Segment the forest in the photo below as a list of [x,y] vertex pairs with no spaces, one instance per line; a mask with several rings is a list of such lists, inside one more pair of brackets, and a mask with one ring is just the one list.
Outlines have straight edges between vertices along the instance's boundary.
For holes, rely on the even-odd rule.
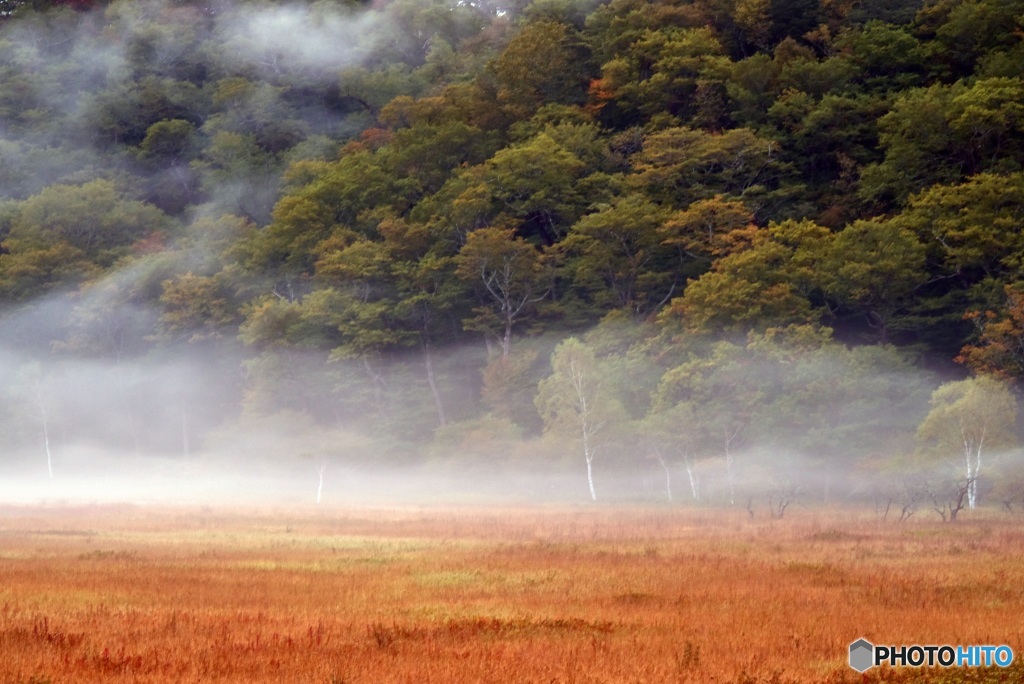
[[291,468],[314,479],[341,468],[401,468],[503,479],[514,473],[569,475],[554,495],[582,501],[609,497],[769,506],[778,517],[793,500],[862,499],[911,512],[919,506],[949,517],[975,505],[1024,506],[1017,405],[1024,361],[1024,0],[406,0],[289,2],[160,0],[69,1],[0,1],[0,460],[0,471],[50,479],[98,460],[158,456],[198,465],[224,457],[246,469]]

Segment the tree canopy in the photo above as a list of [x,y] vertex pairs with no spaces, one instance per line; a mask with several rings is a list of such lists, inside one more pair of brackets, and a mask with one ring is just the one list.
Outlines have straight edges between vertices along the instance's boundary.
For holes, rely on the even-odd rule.
[[[367,430],[391,459],[493,427],[502,442],[549,439],[581,419],[588,466],[597,434],[578,402],[592,395],[615,416],[616,429],[668,464],[728,460],[730,491],[739,443],[827,455],[840,434],[861,460],[905,457],[928,405],[920,399],[942,379],[981,384],[994,376],[1016,393],[1024,376],[1024,50],[1021,0],[921,3],[711,2],[610,0],[576,3],[449,2],[111,2],[0,2],[0,344],[24,364],[55,365],[105,356],[122,365],[117,400],[129,415],[113,432],[143,448],[146,421],[168,420],[170,399],[128,376],[127,363],[163,362],[184,353],[231,354],[204,369],[230,391],[199,431],[287,409],[302,412],[313,425]],[[68,405],[51,412],[57,435],[93,437],[97,429]],[[908,422],[900,434],[871,403],[904,405]],[[169,430],[154,430],[151,447],[167,446]],[[889,381],[918,373],[903,393]],[[589,369],[572,395],[573,369]],[[886,423],[873,441],[853,438]],[[925,421],[921,440],[939,439]]]

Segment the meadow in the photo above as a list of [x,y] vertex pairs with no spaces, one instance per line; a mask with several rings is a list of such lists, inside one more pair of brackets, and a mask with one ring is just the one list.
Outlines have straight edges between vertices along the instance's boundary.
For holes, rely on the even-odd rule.
[[[315,682],[323,684],[409,682],[718,682],[739,684],[1022,681],[1024,636],[1024,521],[1009,514],[977,513],[951,524],[922,515],[900,523],[860,510],[789,510],[784,519],[752,518],[743,510],[614,507],[291,509],[49,505],[0,507],[0,684],[62,682]],[[847,667],[847,645],[858,637],[889,644],[1009,644],[1019,658],[1008,670],[874,669],[861,676]]]

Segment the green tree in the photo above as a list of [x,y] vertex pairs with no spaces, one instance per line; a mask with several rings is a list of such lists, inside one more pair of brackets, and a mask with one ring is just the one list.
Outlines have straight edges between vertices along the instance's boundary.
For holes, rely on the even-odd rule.
[[543,20],[529,23],[511,39],[508,45],[491,65],[498,82],[497,100],[515,120],[528,118],[541,106],[548,103],[578,104],[584,102],[589,76],[589,53],[572,28],[559,22]]
[[[705,96],[710,83],[722,82],[727,71],[728,60],[724,56],[724,49],[710,28],[664,28],[646,31],[631,45],[626,53],[603,64],[601,79],[592,86],[592,95],[599,93],[604,106],[613,105],[618,125],[641,123],[656,116],[672,115],[686,122],[701,114],[699,93],[703,82]],[[714,128],[723,122],[703,121]]]
[[145,138],[150,126],[164,120],[183,120],[198,126],[202,120],[202,113],[209,107],[203,100],[201,91],[192,83],[173,79],[148,76],[136,81],[116,81],[108,88],[95,94],[86,106],[86,116],[98,143],[106,145],[139,145]]
[[601,309],[622,309],[633,315],[643,316],[669,297],[678,282],[677,263],[672,250],[664,245],[658,230],[667,213],[642,196],[633,194],[615,200],[579,220],[557,247],[564,263],[562,268],[584,299],[592,301]]
[[743,346],[722,340],[707,348],[704,354],[694,356],[667,370],[662,377],[656,390],[652,416],[662,413],[668,416],[677,416],[692,420],[691,427],[679,425],[679,434],[699,424],[700,428],[686,437],[693,449],[703,448],[712,454],[721,456],[725,462],[727,487],[730,504],[735,504],[738,471],[735,459],[739,448],[746,443],[771,395],[771,388],[764,382],[763,371],[754,356],[747,353]]
[[978,502],[978,480],[982,473],[983,455],[992,450],[1013,445],[1016,440],[1014,429],[1017,413],[1017,401],[1004,383],[989,377],[981,376],[964,380],[945,383],[932,394],[930,412],[918,428],[917,437],[921,445],[945,455],[958,450],[961,454],[964,478],[967,488],[969,508],[974,509]]
[[593,460],[616,428],[616,423],[622,420],[622,410],[615,397],[603,387],[601,370],[592,350],[576,338],[568,338],[557,346],[551,358],[552,374],[539,383],[536,404],[547,430],[578,436],[587,468],[587,480],[591,499],[596,502],[597,496],[593,476]]
[[876,91],[899,90],[918,86],[924,77],[927,55],[922,43],[915,37],[909,27],[896,25],[876,20],[869,22],[858,30],[851,30],[839,40],[851,51],[850,59],[859,67],[858,79],[869,90]]
[[716,134],[684,128],[670,128],[645,137],[642,151],[634,157],[635,174],[629,179],[631,184],[662,204],[684,208],[695,201],[721,195],[729,199],[741,200],[756,211],[766,209],[772,200],[772,192],[790,171],[779,155],[779,144],[743,127]]
[[977,62],[991,52],[1016,44],[1021,7],[1019,2],[996,0],[971,0],[967,2],[939,2],[921,10],[918,15],[919,32],[934,35],[934,40],[929,43],[931,69],[947,79],[968,76],[973,72]]
[[503,358],[510,355],[513,326],[527,315],[537,303],[547,296],[550,289],[549,280],[540,251],[508,229],[484,228],[471,233],[456,258],[456,273],[459,278],[480,288],[487,305],[475,309],[477,316],[463,321],[466,329],[491,333],[500,339]]
[[1024,97],[1024,82],[1018,78],[996,77],[976,80],[969,85],[962,81],[951,86],[939,85],[907,91],[898,97],[889,112],[879,120],[879,139],[886,156],[883,162],[866,167],[862,175],[860,193],[865,198],[877,202],[902,204],[910,196],[934,184],[953,184],[983,172],[1005,173],[1019,171],[1020,133],[1024,124],[1024,109],[1020,103]]
[[914,233],[890,222],[870,221],[857,221],[835,235],[820,265],[823,293],[835,302],[840,310],[864,316],[869,327],[876,330],[878,341],[883,344],[889,342],[890,334],[900,328],[900,320],[908,317],[917,297],[917,291],[928,283],[930,276],[926,269],[926,248]]
[[907,209],[892,219],[896,228],[914,232],[929,249],[929,254],[941,268],[944,275],[955,275],[962,284],[969,285],[988,277],[998,277],[1019,267],[1019,255],[1024,253],[1024,240],[1019,229],[1020,221],[1024,214],[1024,173],[1007,175],[980,174],[961,184],[934,186],[911,198]]
[[157,208],[145,203],[124,198],[110,181],[98,180],[81,185],[54,185],[27,199],[9,206],[8,231],[3,243],[4,253],[0,255],[0,287],[11,299],[26,299],[60,286],[75,286],[109,268],[132,253],[132,247],[154,237],[166,236],[173,228],[173,222]]
[[666,493],[669,501],[673,501],[672,486],[672,466],[677,461],[682,461],[686,471],[692,499],[697,502],[702,497],[696,467],[702,451],[708,449],[711,436],[707,433],[709,428],[693,402],[681,401],[670,406],[663,406],[648,413],[638,424],[636,432],[643,436],[643,442],[651,451],[651,456],[664,469],[666,480]]
[[539,240],[548,245],[560,240],[588,203],[598,199],[600,189],[587,181],[588,165],[557,142],[545,131],[530,140],[498,151],[483,167],[480,180],[484,185],[491,201],[497,210],[507,214],[516,222],[524,234],[535,234]]

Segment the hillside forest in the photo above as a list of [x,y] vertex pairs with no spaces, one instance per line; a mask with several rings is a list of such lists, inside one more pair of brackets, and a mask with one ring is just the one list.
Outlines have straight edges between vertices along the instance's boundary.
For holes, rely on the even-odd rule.
[[197,464],[224,458],[249,470],[270,463],[297,471],[402,468],[501,479],[519,472],[570,475],[557,496],[735,503],[766,499],[779,516],[793,499],[925,501],[945,518],[974,505],[1024,506],[1017,399],[1024,367],[1024,0],[381,0],[361,2],[3,0],[0,17],[0,470],[53,479],[92,458],[159,457]]

